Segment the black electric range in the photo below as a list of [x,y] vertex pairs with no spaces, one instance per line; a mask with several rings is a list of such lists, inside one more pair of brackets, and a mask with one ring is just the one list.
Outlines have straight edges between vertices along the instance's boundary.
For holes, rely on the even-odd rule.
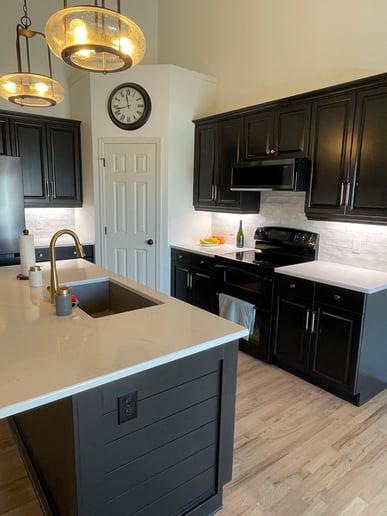
[[273,283],[273,276],[275,267],[311,261],[317,259],[319,234],[303,230],[273,226],[257,227],[254,235],[255,249],[215,256],[216,277],[217,293],[223,293],[254,305],[255,309],[255,319],[254,332],[250,335],[248,340],[240,339],[240,349],[249,353],[263,360],[269,360]]

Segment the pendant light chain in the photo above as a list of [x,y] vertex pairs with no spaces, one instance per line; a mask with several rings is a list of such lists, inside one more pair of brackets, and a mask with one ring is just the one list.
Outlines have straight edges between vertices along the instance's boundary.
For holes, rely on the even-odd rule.
[[25,28],[29,28],[31,24],[31,20],[28,16],[27,9],[27,2],[28,1],[24,0],[23,9],[24,14],[21,19],[21,23],[24,27]]

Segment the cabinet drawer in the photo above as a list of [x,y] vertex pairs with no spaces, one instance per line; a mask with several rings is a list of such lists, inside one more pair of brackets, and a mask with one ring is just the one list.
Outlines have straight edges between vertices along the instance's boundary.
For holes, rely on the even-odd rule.
[[184,251],[180,249],[176,249],[172,248],[171,251],[171,260],[180,263],[188,265],[192,264],[191,263],[191,253]]
[[210,271],[214,270],[215,261],[213,256],[207,256],[197,253],[190,252],[172,248],[171,251],[171,261],[178,263],[192,266],[200,269],[204,269]]
[[209,271],[213,271],[215,266],[215,261],[214,257],[209,257],[199,254],[193,254],[192,257],[191,265],[198,268],[203,269],[205,269]]
[[356,313],[362,313],[363,309],[365,294],[351,290],[324,284],[318,283],[316,285],[316,304],[323,304],[333,306]]
[[275,273],[275,288],[278,294],[279,291],[282,296],[291,297],[302,297],[309,298],[312,304],[314,289],[314,283],[311,281],[302,279],[292,276]]

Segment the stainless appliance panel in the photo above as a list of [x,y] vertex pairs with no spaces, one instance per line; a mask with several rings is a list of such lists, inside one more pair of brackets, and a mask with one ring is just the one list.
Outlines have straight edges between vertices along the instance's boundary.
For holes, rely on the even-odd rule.
[[20,264],[18,236],[22,233],[25,226],[23,183],[22,178],[21,159],[16,157],[0,156],[0,265]]

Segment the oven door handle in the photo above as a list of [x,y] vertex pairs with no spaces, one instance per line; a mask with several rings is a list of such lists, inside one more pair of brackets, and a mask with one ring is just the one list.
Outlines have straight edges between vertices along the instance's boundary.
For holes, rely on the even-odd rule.
[[267,281],[272,282],[272,278],[255,274],[242,268],[232,267],[233,266],[215,264],[215,268],[225,270],[231,270],[240,273],[246,274],[253,277],[258,279]]

